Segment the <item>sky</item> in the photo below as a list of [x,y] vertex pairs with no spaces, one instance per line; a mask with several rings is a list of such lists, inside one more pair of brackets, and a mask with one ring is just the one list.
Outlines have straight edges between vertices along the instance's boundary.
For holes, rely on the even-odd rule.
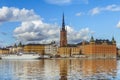
[[0,47],[3,47],[13,45],[20,42],[20,41],[25,44],[30,43],[50,43],[51,41],[55,41],[59,44],[60,30],[62,23],[62,18],[63,12],[65,17],[65,22],[67,31],[68,43],[78,43],[82,41],[83,40],[89,40],[92,35],[96,39],[107,39],[111,40],[113,36],[117,42],[117,46],[120,47],[120,1],[118,0],[0,0]]

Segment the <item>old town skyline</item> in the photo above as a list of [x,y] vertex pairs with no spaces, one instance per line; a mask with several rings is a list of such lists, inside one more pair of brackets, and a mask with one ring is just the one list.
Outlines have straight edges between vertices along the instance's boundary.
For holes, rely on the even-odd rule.
[[[119,16],[120,10],[119,1],[117,0],[113,2],[112,0],[108,2],[103,1],[97,1],[95,2],[87,0],[74,0],[76,1],[68,0],[69,1],[65,0],[57,1],[56,2],[53,0],[41,0],[37,2],[31,1],[30,0],[29,5],[25,5],[27,4],[26,1],[21,0],[20,2],[16,0],[15,0],[11,2],[10,0],[8,1],[1,0],[0,7],[0,13],[1,11],[0,18],[0,37],[1,35],[0,42],[1,42],[0,45],[3,46],[13,45],[14,43],[18,43],[19,41],[26,42],[50,42],[54,40],[59,42],[59,31],[61,26],[62,16],[63,11],[65,15],[65,21],[68,33],[68,42],[71,43],[78,43],[82,40],[89,40],[92,34],[95,38],[102,39],[110,39],[114,36],[117,43],[117,45],[119,45],[120,41],[118,36],[120,32],[118,28],[116,27],[119,27]],[[46,14],[49,12],[51,12],[51,14]],[[58,10],[59,11],[55,13],[56,10]],[[98,3],[103,3],[104,2],[104,4],[100,4]],[[105,17],[104,18],[104,19],[101,18]],[[34,6],[29,6],[32,5]]]

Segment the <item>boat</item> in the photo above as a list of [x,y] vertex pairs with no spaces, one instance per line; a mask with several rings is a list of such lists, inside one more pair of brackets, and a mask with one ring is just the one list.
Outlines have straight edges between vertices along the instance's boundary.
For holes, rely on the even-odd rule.
[[38,54],[33,54],[29,53],[25,54],[23,53],[20,53],[16,54],[11,54],[1,55],[1,59],[17,59],[22,60],[35,59],[40,59],[40,55]]
[[40,57],[46,59],[51,58],[52,57],[48,54],[45,54]]

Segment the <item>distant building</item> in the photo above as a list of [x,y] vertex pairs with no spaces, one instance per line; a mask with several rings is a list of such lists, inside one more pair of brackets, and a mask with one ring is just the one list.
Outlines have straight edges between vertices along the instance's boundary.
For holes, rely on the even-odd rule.
[[78,46],[81,48],[82,55],[83,53],[86,57],[90,57],[103,58],[108,58],[106,57],[111,58],[116,58],[117,54],[116,41],[115,41],[113,37],[112,40],[113,41],[98,39],[100,40],[96,39],[95,41],[93,37],[91,37],[90,42],[86,42],[83,44]]
[[8,54],[9,53],[9,49],[5,48],[0,48],[0,54]]
[[58,55],[60,55],[62,57],[70,57],[71,55],[71,48],[69,47],[59,47],[58,50]]
[[10,46],[8,47],[10,55],[11,54],[15,54],[21,52],[23,52],[23,49],[24,47],[21,42],[20,42],[17,46],[15,42],[14,46]]
[[117,49],[117,54],[120,58],[120,49]]
[[116,58],[117,54],[116,56],[117,53],[116,42],[114,39],[114,36],[110,42],[110,40],[106,40],[98,39],[94,40],[93,35],[91,38],[89,42],[84,41],[80,43],[75,45],[71,45],[67,44],[67,32],[65,28],[64,18],[64,14],[63,13],[62,28],[60,31],[60,47],[58,49],[58,55],[62,57],[74,57],[72,56],[76,57],[80,57],[80,55],[84,55],[86,57],[102,58]]
[[24,45],[24,50],[22,50],[26,53],[37,53],[41,55],[44,55],[45,53],[45,44],[26,44],[28,45]]
[[17,47],[17,53],[24,52],[24,47],[21,42],[20,42]]
[[51,44],[46,44],[45,47],[45,54],[51,55],[54,56],[57,54],[57,50],[58,48],[56,43],[54,42],[56,41],[49,43]]

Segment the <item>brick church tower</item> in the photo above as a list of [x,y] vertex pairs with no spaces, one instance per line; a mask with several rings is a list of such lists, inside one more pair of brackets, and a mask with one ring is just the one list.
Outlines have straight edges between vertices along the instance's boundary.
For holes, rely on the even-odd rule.
[[62,26],[62,27],[60,31],[60,47],[66,47],[67,45],[67,30],[65,28],[64,15],[63,13]]

